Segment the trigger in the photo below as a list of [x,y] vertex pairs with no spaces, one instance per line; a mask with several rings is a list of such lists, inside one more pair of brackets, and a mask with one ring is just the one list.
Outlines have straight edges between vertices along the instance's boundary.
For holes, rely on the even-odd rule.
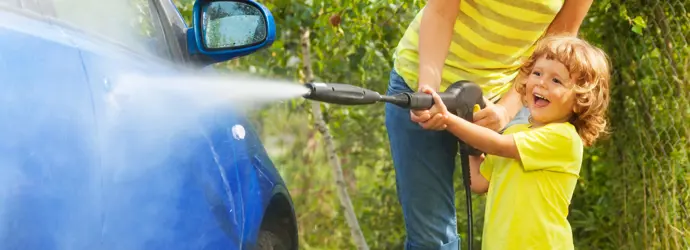
[[473,109],[473,113],[475,113],[481,110],[480,106],[477,104],[475,104]]

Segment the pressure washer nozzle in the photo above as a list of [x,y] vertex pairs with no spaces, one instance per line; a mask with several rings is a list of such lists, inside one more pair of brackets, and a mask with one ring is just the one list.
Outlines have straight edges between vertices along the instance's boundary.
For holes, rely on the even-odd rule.
[[318,83],[308,83],[304,85],[309,89],[309,92],[303,96],[304,98],[328,103],[346,105],[358,105],[373,104],[379,102],[381,99],[381,95],[374,91],[352,85],[331,83],[332,84]]

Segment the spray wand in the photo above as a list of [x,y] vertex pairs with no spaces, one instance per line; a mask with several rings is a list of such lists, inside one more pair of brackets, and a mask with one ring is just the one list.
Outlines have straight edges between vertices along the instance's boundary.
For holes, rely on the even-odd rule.
[[[382,102],[394,104],[402,108],[417,110],[424,110],[429,109],[435,104],[432,95],[420,92],[414,93],[402,93],[394,95],[383,95],[371,90],[346,84],[309,83],[305,85],[310,91],[302,97],[312,100],[335,104],[346,105],[361,105],[374,104]],[[469,121],[473,121],[473,114],[475,105],[479,105],[482,110],[486,106],[483,97],[481,88],[472,82],[463,80],[456,82],[450,86],[443,92],[437,93],[449,111],[457,116]],[[459,139],[459,148],[461,156],[461,160],[464,188],[465,186],[468,223],[467,229],[468,237],[468,249],[472,249],[472,242],[473,238],[472,229],[472,218],[471,185],[469,161],[469,155],[479,155],[481,152],[471,147]]]

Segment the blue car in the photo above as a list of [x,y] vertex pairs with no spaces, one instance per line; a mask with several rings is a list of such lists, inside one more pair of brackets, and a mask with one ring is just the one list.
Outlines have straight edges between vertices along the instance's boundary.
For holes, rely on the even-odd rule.
[[[213,64],[248,54],[271,45],[277,33],[270,10],[251,0],[199,0],[194,3],[192,27],[188,27],[172,0],[0,0],[0,249],[44,250],[67,249],[298,249],[297,224],[290,194],[249,121],[237,109],[227,108],[205,109],[196,102],[199,98],[174,88],[159,91],[149,86],[164,86],[167,80],[187,79],[199,72],[214,74]],[[202,82],[182,81],[181,89],[192,90]]]

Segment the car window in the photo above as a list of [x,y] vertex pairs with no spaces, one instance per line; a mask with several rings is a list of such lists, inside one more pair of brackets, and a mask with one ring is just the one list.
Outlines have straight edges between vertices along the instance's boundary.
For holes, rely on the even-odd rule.
[[8,6],[13,7],[21,7],[20,0],[0,0],[0,7],[4,7]]
[[20,0],[21,7],[24,9],[28,10],[41,14],[42,12],[40,8],[38,0]]
[[52,9],[45,9],[44,6],[50,6],[44,3],[48,3],[52,0],[0,0],[0,7],[10,7],[34,13],[39,15],[46,16],[44,15],[52,16]]
[[170,52],[165,42],[162,28],[156,12],[152,10],[151,0],[108,0],[104,1],[98,0],[39,0],[51,2],[55,18],[69,23],[78,28],[88,32],[102,36],[121,44],[137,52],[152,54],[170,60]]

